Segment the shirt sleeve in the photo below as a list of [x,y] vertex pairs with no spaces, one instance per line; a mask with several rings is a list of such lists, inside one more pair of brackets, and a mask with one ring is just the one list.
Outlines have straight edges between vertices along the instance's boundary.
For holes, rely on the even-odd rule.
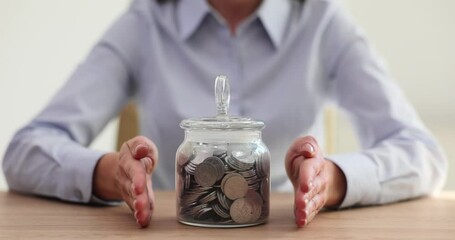
[[75,202],[89,202],[92,197],[92,180],[93,172],[97,162],[105,152],[89,149],[88,146],[97,134],[102,130],[109,120],[116,116],[121,108],[133,94],[134,89],[133,78],[133,68],[136,55],[136,34],[140,31],[138,22],[133,12],[128,11],[109,29],[96,46],[92,50],[85,61],[76,70],[70,78],[49,103],[31,122],[16,133],[7,149],[3,163],[3,170],[10,189],[21,192],[59,198],[63,200]]
[[442,187],[447,173],[447,160],[441,148],[435,139],[422,123],[417,114],[397,85],[388,74],[384,65],[357,26],[353,24],[348,15],[338,6],[334,6],[333,16],[326,29],[323,43],[324,61],[328,70],[331,88],[335,102],[347,112],[360,140],[361,152],[334,155],[328,157],[340,167],[347,179],[347,192],[341,207],[361,205],[383,204],[426,195]]

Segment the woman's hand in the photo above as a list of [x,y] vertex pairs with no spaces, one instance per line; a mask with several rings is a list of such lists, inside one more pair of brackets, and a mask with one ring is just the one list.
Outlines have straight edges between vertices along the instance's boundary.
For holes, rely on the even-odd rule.
[[125,201],[132,211],[137,223],[142,227],[146,227],[150,222],[154,204],[154,195],[152,185],[151,175],[157,164],[158,160],[158,152],[154,143],[145,137],[139,136],[125,142],[118,153],[110,153],[103,156],[98,163],[94,174],[93,187],[93,191],[96,196],[106,200],[116,200],[121,199]]
[[346,191],[346,180],[342,171],[331,161],[324,159],[323,154],[316,141],[313,137],[308,136],[296,139],[287,152],[285,162],[286,171],[294,187],[295,198],[294,209],[296,223],[299,227],[303,227],[313,220],[317,213],[324,207],[331,207],[338,206],[344,198]]

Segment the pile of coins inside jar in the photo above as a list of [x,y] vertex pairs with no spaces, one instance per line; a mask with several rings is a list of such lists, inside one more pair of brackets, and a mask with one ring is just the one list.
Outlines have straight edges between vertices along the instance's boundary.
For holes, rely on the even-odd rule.
[[258,148],[253,144],[232,144],[209,146],[200,143],[189,156],[182,155],[178,157],[179,161],[177,166],[178,172],[177,180],[179,185],[177,189],[179,194],[178,209],[180,220],[192,222],[198,222],[202,224],[242,225],[256,224],[267,220],[269,212],[269,167],[270,161],[268,152]]

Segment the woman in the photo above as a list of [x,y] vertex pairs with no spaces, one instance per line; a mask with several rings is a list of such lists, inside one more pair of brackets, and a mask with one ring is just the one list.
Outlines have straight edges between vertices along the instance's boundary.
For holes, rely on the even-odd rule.
[[[131,7],[111,28],[94,48],[86,60],[40,114],[14,136],[5,156],[3,167],[10,188],[19,191],[59,198],[67,201],[113,203],[122,199],[129,205],[139,226],[149,225],[154,200],[152,182],[155,188],[173,188],[174,182],[174,154],[183,137],[183,132],[178,127],[179,121],[191,117],[213,115],[213,77],[221,73],[227,74],[231,80],[231,114],[263,119],[267,125],[263,136],[272,153],[272,188],[276,190],[294,190],[296,224],[301,227],[310,222],[322,207],[338,208],[360,205],[382,204],[425,195],[441,187],[446,173],[446,160],[440,148],[390,77],[360,30],[333,0],[292,1],[254,0],[162,1],[136,0]],[[357,131],[362,148],[360,152],[328,156],[324,155],[316,139],[320,138],[320,118],[323,106],[330,101],[348,112]],[[91,150],[87,146],[111,118],[115,117],[124,104],[133,97],[138,101],[143,136],[136,137],[124,143],[120,151],[108,153]],[[158,149],[161,154],[158,166]]]

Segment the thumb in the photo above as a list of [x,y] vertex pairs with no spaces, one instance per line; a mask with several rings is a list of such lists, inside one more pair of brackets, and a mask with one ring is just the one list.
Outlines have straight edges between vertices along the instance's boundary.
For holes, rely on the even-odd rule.
[[[146,168],[147,169],[151,168],[152,169],[157,165],[158,159],[158,151],[156,146],[152,141],[147,138],[143,136],[137,136],[127,141],[127,144],[134,159],[142,161]],[[145,159],[147,160],[142,160]]]
[[285,160],[285,166],[288,176],[292,176],[292,167],[294,163],[294,162],[297,158],[302,156],[305,158],[312,158],[316,156],[319,150],[318,144],[315,138],[311,136],[304,136],[306,137],[301,137],[296,139],[291,145],[288,151],[287,152]]

